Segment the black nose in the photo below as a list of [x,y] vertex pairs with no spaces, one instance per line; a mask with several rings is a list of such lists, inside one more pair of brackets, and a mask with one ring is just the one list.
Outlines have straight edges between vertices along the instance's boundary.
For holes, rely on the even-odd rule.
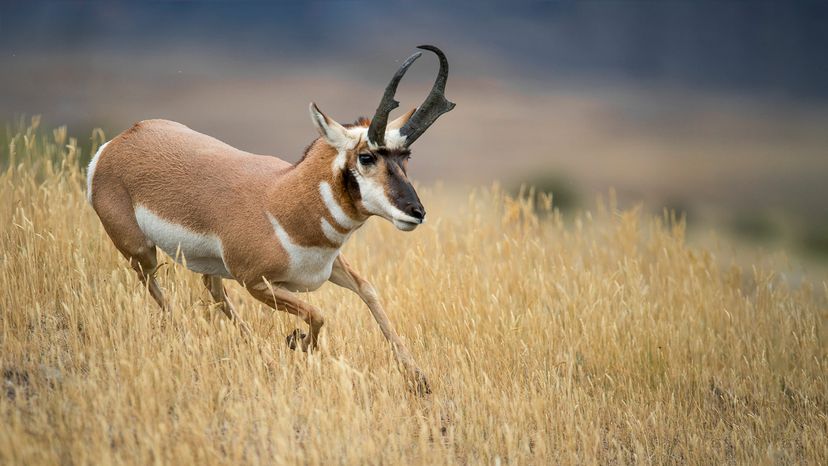
[[425,212],[423,207],[419,205],[411,205],[407,210],[409,215],[419,220],[423,220],[425,216]]

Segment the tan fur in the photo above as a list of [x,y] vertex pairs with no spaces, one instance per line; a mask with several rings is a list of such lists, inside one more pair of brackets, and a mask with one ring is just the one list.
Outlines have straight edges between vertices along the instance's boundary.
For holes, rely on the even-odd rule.
[[[271,212],[297,244],[305,246],[333,246],[320,229],[319,219],[325,217],[334,225],[318,192],[319,182],[329,182],[343,210],[354,219],[366,219],[345,197],[339,177],[334,178],[330,163],[336,155],[335,150],[321,141],[315,142],[309,151],[313,154],[296,167],[278,158],[247,153],[174,122],[162,120],[148,120],[139,123],[112,140],[101,155],[93,179],[92,205],[99,214],[123,207],[125,200],[117,197],[128,196],[131,205],[142,204],[164,219],[203,234],[214,234],[222,240],[228,270],[242,283],[254,283],[265,277],[278,280],[278,272],[287,266],[288,256],[273,238],[273,229],[265,213]],[[139,243],[141,238],[113,237],[116,243]],[[139,230],[130,233],[143,236]]]
[[[296,246],[338,248],[324,233],[320,219],[324,219],[339,233],[347,232],[330,214],[318,190],[321,182],[329,183],[334,198],[349,218],[361,223],[370,215],[346,189],[343,175],[332,168],[338,152],[321,137],[313,143],[300,163],[293,165],[278,158],[244,152],[178,123],[162,120],[147,120],[136,124],[113,139],[100,154],[91,181],[91,202],[111,240],[130,262],[160,306],[168,308],[153,275],[157,265],[155,245],[144,235],[136,220],[135,205],[143,206],[162,219],[199,234],[215,236],[221,241],[226,268],[254,297],[274,308],[300,316],[309,325],[310,333],[302,339],[302,349],[309,350],[315,347],[324,320],[319,310],[303,302],[284,285],[284,275],[290,264],[290,256],[276,237],[269,215],[276,219]],[[401,364],[419,391],[428,391],[427,381],[389,322],[371,285],[350,268],[341,256],[335,260],[330,280],[359,294],[367,304]],[[227,300],[220,277],[204,275],[204,283],[221,310],[247,331],[247,327]],[[382,184],[389,170],[401,170],[380,158],[371,176]],[[367,150],[366,141],[360,141],[355,149],[347,151],[346,167],[352,167],[360,151]],[[391,123],[401,127],[414,111],[411,111]],[[341,128],[337,123],[322,114],[326,123]],[[359,126],[366,126],[370,123],[363,119]],[[287,341],[294,347],[295,336]]]

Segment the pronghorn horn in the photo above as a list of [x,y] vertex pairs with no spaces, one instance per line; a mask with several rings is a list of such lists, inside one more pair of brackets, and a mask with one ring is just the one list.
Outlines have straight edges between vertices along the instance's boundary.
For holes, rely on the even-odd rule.
[[444,94],[448,73],[448,62],[443,52],[433,45],[420,45],[419,49],[427,50],[433,52],[438,56],[439,62],[439,68],[438,75],[430,93],[422,104],[408,121],[400,130],[400,134],[406,137],[406,146],[409,146],[431,126],[436,120],[442,114],[452,110],[456,104],[448,101]]
[[389,114],[394,109],[399,106],[399,102],[394,99],[397,87],[400,81],[412,63],[423,54],[420,52],[416,52],[407,59],[396,72],[387,86],[381,101],[370,124],[368,131],[368,141],[375,145],[382,146],[385,144],[385,133]]

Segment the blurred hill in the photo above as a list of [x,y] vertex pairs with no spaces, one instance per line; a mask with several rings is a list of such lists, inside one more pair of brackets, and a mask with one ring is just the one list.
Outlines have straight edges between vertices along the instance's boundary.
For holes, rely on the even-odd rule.
[[[622,199],[646,199],[656,205],[687,206],[705,205],[735,211],[783,211],[812,222],[828,218],[826,180],[828,175],[828,6],[815,2],[511,2],[306,2],[298,3],[238,2],[36,2],[0,3],[0,117],[6,122],[21,114],[44,114],[44,125],[68,124],[72,133],[83,134],[100,125],[112,136],[138,120],[154,117],[174,119],[247,150],[297,159],[314,134],[306,109],[311,99],[340,122],[371,114],[390,75],[417,43],[439,44],[450,57],[451,71],[447,94],[459,107],[441,120],[416,144],[412,175],[422,181],[446,180],[473,184],[500,180],[510,184],[552,177],[584,194],[616,187]],[[398,93],[403,108],[419,105],[429,87],[437,65],[428,55],[411,70]]]

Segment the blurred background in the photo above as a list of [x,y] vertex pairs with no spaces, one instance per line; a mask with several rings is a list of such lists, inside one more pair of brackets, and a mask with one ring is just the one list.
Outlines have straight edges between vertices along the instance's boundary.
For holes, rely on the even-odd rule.
[[[697,1],[434,2],[430,1],[188,2],[38,1],[0,2],[0,122],[41,113],[44,127],[64,125],[85,144],[93,127],[102,127],[110,138],[139,119],[170,118],[245,150],[296,160],[315,135],[306,110],[312,100],[340,123],[371,115],[390,76],[419,43],[434,43],[446,52],[452,65],[446,94],[458,107],[441,118],[415,146],[410,175],[422,183],[470,186],[499,182],[513,190],[526,182],[553,193],[560,209],[592,208],[596,194],[615,189],[623,206],[643,201],[647,210],[674,209],[686,215],[691,231],[712,225],[749,242],[792,250],[808,260],[825,261],[828,253],[828,6],[825,2]],[[401,110],[417,106],[428,92],[438,65],[428,53],[411,70],[398,91]]]

